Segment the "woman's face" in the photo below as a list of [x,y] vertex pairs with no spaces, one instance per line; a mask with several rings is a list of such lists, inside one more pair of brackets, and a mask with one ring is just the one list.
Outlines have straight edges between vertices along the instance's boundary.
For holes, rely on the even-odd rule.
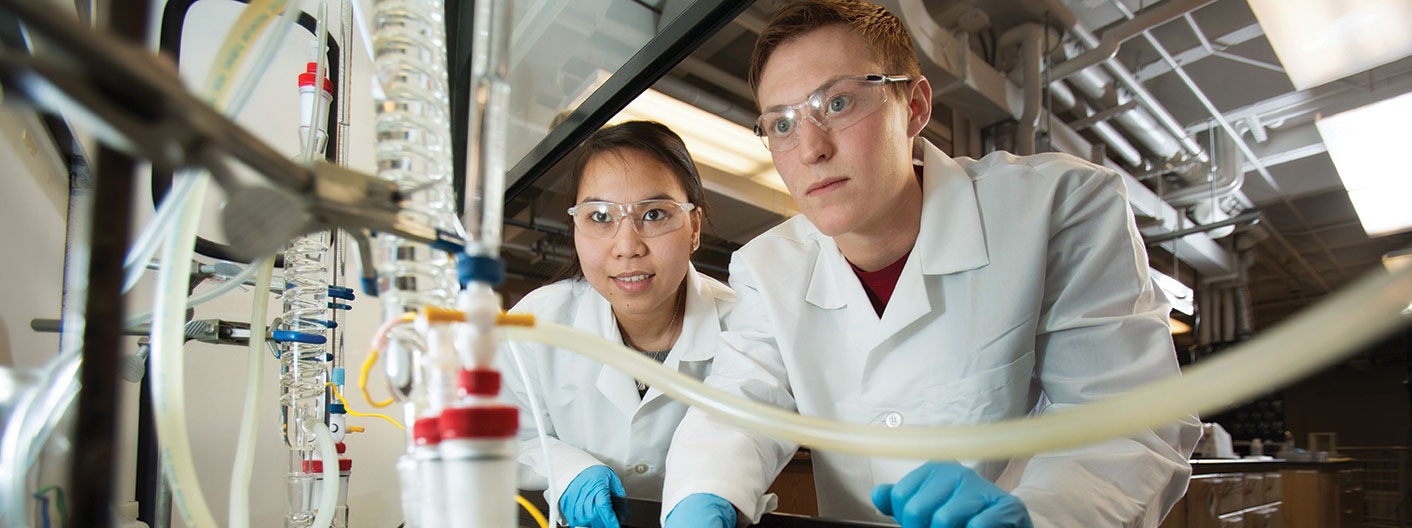
[[[622,218],[615,234],[609,239],[591,238],[575,227],[574,242],[584,275],[592,287],[607,299],[619,315],[642,314],[657,310],[674,311],[675,294],[689,268],[689,258],[700,231],[699,211],[683,212],[676,208],[671,213],[688,217],[680,228],[649,238],[642,238],[634,228],[630,217]],[[614,202],[625,205],[651,199],[666,199],[676,202],[688,202],[686,193],[671,169],[651,156],[636,149],[621,149],[596,155],[587,162],[581,178],[576,199],[577,204],[592,201]],[[661,211],[648,213],[649,217]]]

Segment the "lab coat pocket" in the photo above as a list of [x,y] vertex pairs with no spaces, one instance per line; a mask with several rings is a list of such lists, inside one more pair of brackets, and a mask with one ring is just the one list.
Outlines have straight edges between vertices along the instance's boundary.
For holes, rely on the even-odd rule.
[[967,425],[997,421],[1026,414],[1029,389],[1035,363],[1034,351],[1029,351],[1010,363],[969,375],[954,382],[924,389],[923,394],[933,412],[929,414],[929,425]]

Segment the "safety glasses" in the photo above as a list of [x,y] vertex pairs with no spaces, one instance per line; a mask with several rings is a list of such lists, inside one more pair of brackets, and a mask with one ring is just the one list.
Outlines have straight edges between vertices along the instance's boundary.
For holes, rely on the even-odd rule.
[[910,76],[872,74],[864,76],[841,78],[825,84],[800,103],[773,107],[765,112],[758,118],[754,130],[768,149],[775,152],[785,151],[794,148],[798,143],[797,130],[805,116],[823,131],[838,131],[846,128],[877,111],[887,100],[886,85],[899,82],[911,82]]
[[679,229],[684,225],[689,212],[695,208],[695,204],[688,202],[678,202],[668,199],[651,199],[628,204],[604,201],[589,201],[578,204],[568,209],[568,213],[573,219],[576,230],[586,236],[596,239],[609,239],[615,236],[622,218],[630,218],[635,232],[642,238],[653,238]]

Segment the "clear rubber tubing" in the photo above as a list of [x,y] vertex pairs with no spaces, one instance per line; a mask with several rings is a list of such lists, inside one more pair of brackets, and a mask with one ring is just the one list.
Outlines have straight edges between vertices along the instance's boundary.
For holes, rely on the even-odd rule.
[[[247,363],[246,391],[242,408],[240,432],[231,475],[228,522],[231,528],[249,528],[250,485],[253,469],[257,427],[255,420],[263,384],[260,374],[263,369],[267,308],[269,288],[256,288],[252,301],[249,345]],[[260,268],[256,284],[267,285],[271,280],[273,268],[273,258],[267,257],[251,265]]]
[[1134,434],[1174,422],[1196,413],[1207,413],[1227,408],[1314,373],[1408,322],[1412,309],[1412,267],[1391,276],[1377,270],[1310,309],[1301,312],[1254,339],[1188,369],[1185,374],[1147,384],[1121,396],[1037,416],[971,426],[885,428],[809,417],[721,392],[596,335],[559,324],[537,321],[535,327],[503,326],[505,340],[537,342],[581,353],[655,386],[673,398],[705,410],[718,420],[818,449],[851,454],[939,460],[972,459],[1000,459],[1069,448]]

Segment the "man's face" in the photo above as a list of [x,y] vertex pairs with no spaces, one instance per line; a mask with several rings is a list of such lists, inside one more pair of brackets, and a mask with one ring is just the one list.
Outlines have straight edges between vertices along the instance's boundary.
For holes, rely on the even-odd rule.
[[[821,232],[830,236],[870,233],[889,228],[891,203],[916,180],[911,163],[911,141],[916,132],[909,130],[909,101],[888,87],[887,100],[879,110],[842,130],[825,132],[808,119],[801,120],[797,129],[798,144],[791,149],[771,152],[775,165],[796,203]],[[840,78],[876,74],[900,74],[886,71],[873,58],[866,41],[846,26],[836,25],[814,30],[776,48],[763,69],[757,95],[762,109],[798,103],[822,86]],[[917,85],[913,83],[906,91],[915,91]]]

